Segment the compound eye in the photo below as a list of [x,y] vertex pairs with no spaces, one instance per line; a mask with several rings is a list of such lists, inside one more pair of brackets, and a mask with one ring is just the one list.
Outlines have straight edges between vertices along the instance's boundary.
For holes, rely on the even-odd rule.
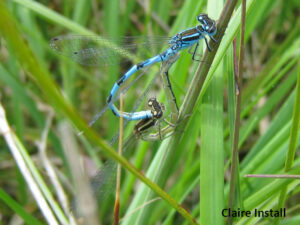
[[148,100],[148,105],[150,108],[153,104],[153,99],[152,98]]
[[198,22],[200,22],[202,24],[207,24],[207,20],[209,20],[209,17],[206,15],[208,14],[202,13],[198,15],[197,18]]

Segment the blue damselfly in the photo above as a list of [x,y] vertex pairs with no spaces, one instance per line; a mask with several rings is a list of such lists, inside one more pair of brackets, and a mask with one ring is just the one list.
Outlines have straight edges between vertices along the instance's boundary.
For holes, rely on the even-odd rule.
[[[208,50],[211,51],[206,35],[213,41],[216,42],[213,36],[217,33],[217,29],[215,21],[209,18],[207,14],[201,14],[196,17],[200,24],[195,27],[187,29],[177,34],[171,38],[159,37],[150,39],[141,43],[145,47],[168,40],[169,47],[163,52],[131,67],[113,86],[107,99],[108,106],[116,116],[120,117],[120,112],[114,104],[119,87],[134,74],[138,71],[149,66],[159,62],[164,62],[175,55],[182,50],[190,48],[189,52],[192,50],[192,57],[194,60],[199,44],[199,40],[204,39]],[[104,38],[96,37],[73,36],[67,35],[53,38],[50,43],[51,48],[58,52],[72,57],[76,61],[84,65],[103,65],[112,64],[116,62],[115,58],[125,57],[135,61],[135,57],[129,51],[136,48],[136,44],[132,44],[124,45],[124,47],[119,47],[118,44],[111,42]],[[154,117],[150,110],[134,112],[122,112],[122,117],[128,120],[136,120],[149,119]],[[123,40],[130,42],[132,38],[128,37]],[[91,45],[92,42],[97,44]],[[194,51],[192,49],[195,45]]]

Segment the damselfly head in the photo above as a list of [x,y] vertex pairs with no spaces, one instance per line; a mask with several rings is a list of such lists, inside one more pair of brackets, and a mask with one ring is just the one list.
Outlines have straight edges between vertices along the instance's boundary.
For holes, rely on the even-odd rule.
[[158,119],[162,117],[163,115],[164,105],[159,103],[156,98],[150,98],[148,101],[148,107],[152,108],[151,109],[151,112],[154,118]]
[[197,19],[199,23],[200,23],[203,30],[203,31],[209,35],[213,35],[216,34],[217,30],[216,22],[213,20],[209,18],[207,14],[202,13],[197,16]]

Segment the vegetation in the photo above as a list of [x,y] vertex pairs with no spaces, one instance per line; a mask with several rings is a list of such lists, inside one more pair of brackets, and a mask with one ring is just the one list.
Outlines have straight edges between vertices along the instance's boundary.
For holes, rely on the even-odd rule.
[[[275,210],[286,207],[286,217],[233,217],[234,224],[300,224],[299,177],[267,178],[266,175],[296,175],[300,173],[299,161],[300,137],[300,32],[299,1],[247,0],[244,54],[241,83],[239,87],[241,104],[237,104],[235,78],[240,50],[241,1],[229,0],[225,2],[220,0],[200,1],[193,0],[179,1],[170,0],[160,1],[119,1],[115,0],[99,1],[82,0],[48,1],[10,0],[0,3],[0,132],[4,138],[0,138],[0,224],[16,224],[20,218],[27,224],[110,224],[114,222],[114,195],[105,190],[113,189],[114,175],[107,173],[101,176],[102,189],[97,192],[97,202],[89,183],[95,173],[110,158],[122,165],[120,201],[121,224],[226,224],[228,218],[222,216],[222,210],[227,208],[231,200],[236,210]],[[114,83],[129,67],[123,64],[98,68],[84,67],[50,49],[49,42],[55,36],[69,34],[109,36],[113,39],[123,36],[171,36],[187,28],[197,25],[196,17],[202,11],[218,21],[218,43],[213,46],[213,52],[207,52],[204,40],[200,43],[205,52],[200,61],[192,61],[190,53],[182,52],[179,59],[170,69],[170,78],[180,110],[180,115],[175,134],[164,140],[148,142],[133,138],[129,145],[124,146],[125,157],[116,154],[117,143],[110,145],[110,141],[119,128],[119,119],[108,110],[91,128],[88,123],[105,105],[106,99]],[[127,91],[124,100],[125,110],[129,112],[159,69],[159,65],[155,65]],[[138,109],[143,110],[149,96],[154,96],[164,103],[169,111],[163,88],[156,77],[152,86]],[[231,171],[233,145],[238,146],[239,154],[237,167]],[[135,123],[130,121],[124,130],[124,143],[132,134]],[[235,188],[229,183],[233,170],[236,175]],[[240,111],[240,122],[235,130],[237,106]],[[247,174],[260,174],[266,177],[246,177]],[[160,50],[148,53],[150,57]]]

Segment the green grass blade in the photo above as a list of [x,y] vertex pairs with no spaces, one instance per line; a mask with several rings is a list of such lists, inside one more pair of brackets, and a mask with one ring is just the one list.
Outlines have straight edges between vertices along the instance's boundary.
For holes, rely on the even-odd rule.
[[1,188],[0,189],[0,199],[5,202],[8,206],[22,218],[26,224],[37,225],[41,225],[42,223],[40,222],[34,217],[30,214],[20,205],[12,198]]
[[[300,64],[298,64],[298,69],[297,73],[298,73],[297,79],[296,94],[294,106],[290,136],[289,147],[287,154],[284,171],[288,172],[293,165],[295,156],[298,136],[300,125]],[[281,191],[280,196],[278,202],[278,208],[282,208],[284,205],[286,197],[287,191],[287,187],[286,187]],[[276,220],[276,224],[279,224],[281,218],[277,218]]]

